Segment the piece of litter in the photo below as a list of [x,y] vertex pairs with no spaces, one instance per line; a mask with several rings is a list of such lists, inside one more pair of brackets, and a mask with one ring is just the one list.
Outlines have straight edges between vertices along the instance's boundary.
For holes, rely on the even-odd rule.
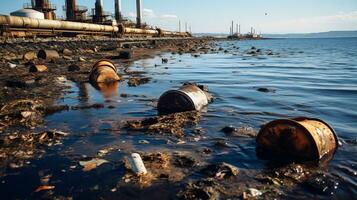
[[56,187],[55,186],[51,186],[45,185],[44,186],[40,186],[33,192],[37,192],[36,193],[41,191],[48,190],[52,190]]
[[83,165],[83,171],[87,172],[92,170],[105,163],[109,163],[107,162],[109,161],[102,159],[95,158],[89,161],[81,161],[79,162],[82,167]]

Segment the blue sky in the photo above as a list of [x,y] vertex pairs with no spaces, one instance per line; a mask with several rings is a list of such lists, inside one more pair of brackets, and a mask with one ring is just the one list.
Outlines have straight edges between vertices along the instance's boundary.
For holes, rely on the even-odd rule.
[[[154,26],[158,26],[171,30],[178,30],[178,21],[181,20],[183,30],[185,21],[191,25],[193,32],[220,32],[228,33],[230,24],[232,20],[241,24],[242,32],[248,32],[253,25],[258,32],[267,33],[284,33],[317,32],[335,30],[357,30],[357,0],[142,0],[144,11],[144,21]],[[31,2],[28,0],[0,0],[0,14],[7,14],[22,7],[24,3]],[[135,0],[122,0],[123,12],[125,16],[130,18],[135,19]],[[114,12],[114,0],[104,0],[105,11]],[[77,0],[79,5],[84,5],[90,8],[94,7],[95,0]],[[50,0],[60,9],[64,3],[64,0]],[[59,16],[64,16],[62,9],[56,11]]]

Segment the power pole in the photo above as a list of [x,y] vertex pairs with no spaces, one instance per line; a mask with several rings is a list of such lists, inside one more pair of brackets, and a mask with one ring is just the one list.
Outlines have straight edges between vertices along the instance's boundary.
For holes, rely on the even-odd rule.
[[189,31],[187,29],[187,22],[185,22],[185,32]]

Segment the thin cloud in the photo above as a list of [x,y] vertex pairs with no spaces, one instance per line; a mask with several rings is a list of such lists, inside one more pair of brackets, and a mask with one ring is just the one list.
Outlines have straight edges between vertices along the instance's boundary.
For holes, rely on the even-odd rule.
[[169,14],[164,14],[160,16],[160,19],[165,20],[169,20],[175,19],[179,18],[175,15]]
[[350,12],[341,12],[337,14],[333,15],[325,16],[318,16],[307,18],[302,18],[289,20],[275,21],[262,26],[262,29],[266,31],[263,32],[282,32],[286,33],[295,32],[320,32],[332,30],[344,30],[357,29],[357,11]]

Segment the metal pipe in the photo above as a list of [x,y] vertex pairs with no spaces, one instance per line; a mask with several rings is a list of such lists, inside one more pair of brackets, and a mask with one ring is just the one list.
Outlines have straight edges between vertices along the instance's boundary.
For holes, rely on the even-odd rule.
[[155,29],[143,29],[139,28],[123,27],[125,26],[121,24],[118,28],[119,28],[119,31],[118,31],[120,35],[130,34],[147,35],[155,36],[159,36],[160,33],[159,30]]
[[142,23],[142,7],[141,0],[136,0],[137,14],[137,27],[141,27]]
[[0,15],[0,25],[7,25],[14,28],[23,28],[44,29],[63,30],[76,31],[74,30],[80,31],[103,32],[118,32],[119,28],[115,26],[101,25],[85,23],[73,22],[53,20],[46,20],[23,17],[9,16]]
[[122,15],[121,4],[121,0],[115,0],[115,18],[118,23],[122,21]]

